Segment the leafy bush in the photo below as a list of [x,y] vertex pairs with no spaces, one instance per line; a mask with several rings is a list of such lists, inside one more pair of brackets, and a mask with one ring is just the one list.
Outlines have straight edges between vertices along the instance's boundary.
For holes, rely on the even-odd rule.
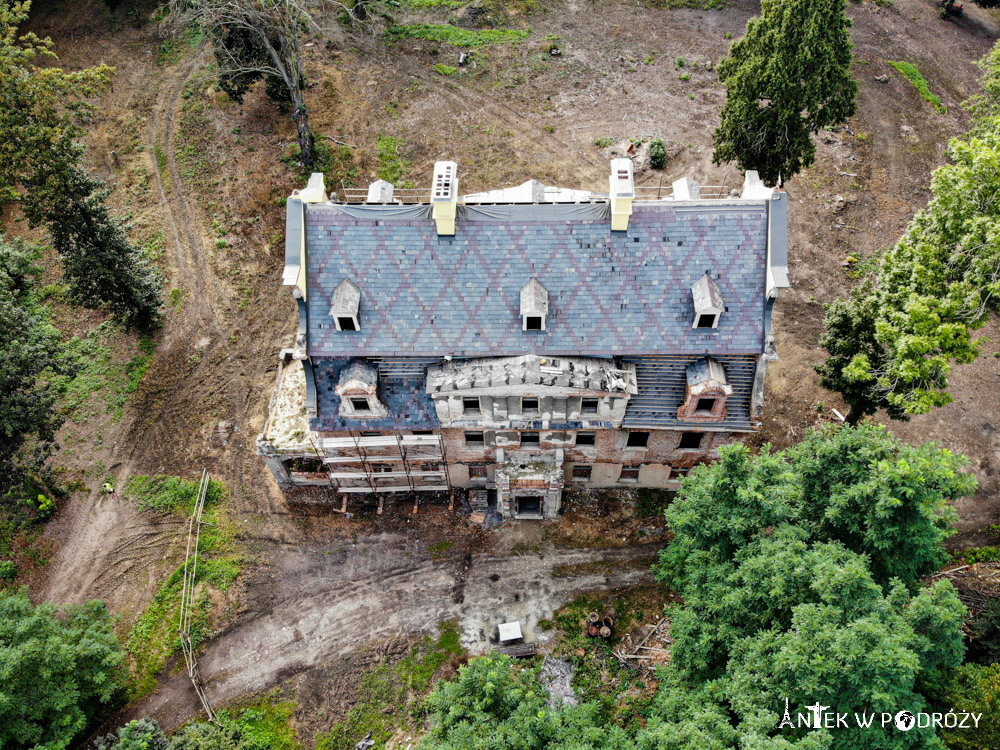
[[971,664],[964,665],[954,670],[946,686],[942,707],[946,710],[983,714],[977,726],[942,731],[941,737],[950,750],[989,750],[1000,747],[1000,723],[997,719],[1000,714],[1000,662],[984,666]]
[[18,571],[16,564],[12,561],[8,560],[0,561],[0,580],[7,581],[11,581],[16,578]]
[[639,488],[636,493],[636,504],[635,515],[640,518],[653,518],[658,517],[662,521],[663,511],[674,499],[677,492],[647,488]]
[[398,186],[405,176],[410,166],[409,162],[400,155],[399,151],[403,141],[391,136],[379,135],[376,144],[376,154],[378,161],[378,174],[380,179],[386,180]]
[[216,723],[193,722],[181,728],[168,741],[155,719],[148,717],[132,721],[119,729],[117,733],[98,738],[93,750],[302,750],[289,723],[295,711],[295,702],[275,702],[273,694],[259,699],[237,713],[226,711],[217,712]]
[[95,739],[94,750],[167,750],[169,742],[156,720],[148,717],[134,720],[119,728],[117,732]]
[[656,138],[652,140],[650,144],[649,151],[650,166],[655,169],[662,169],[666,163],[666,150],[664,140]]
[[1000,662],[1000,599],[993,599],[986,608],[972,623],[972,637],[969,643],[967,661],[972,661],[984,664]]
[[1000,204],[994,199],[1000,187],[1000,173],[996,168],[1000,153],[1000,43],[979,63],[984,70],[983,93],[967,104],[973,116],[968,135],[949,141],[948,155],[952,163],[937,168],[931,176],[932,201],[913,217],[900,239],[882,258],[877,279],[827,307],[826,330],[819,343],[831,354],[818,368],[823,386],[840,392],[850,407],[849,421],[885,408],[893,418],[905,419],[951,402],[947,379],[953,363],[971,363],[981,350],[971,331],[982,326],[996,307],[1000,281],[994,271],[998,262],[995,228],[1000,217]]

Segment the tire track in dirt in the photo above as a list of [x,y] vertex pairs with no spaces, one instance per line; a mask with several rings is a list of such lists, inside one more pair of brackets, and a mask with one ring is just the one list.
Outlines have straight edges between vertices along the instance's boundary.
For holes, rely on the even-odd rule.
[[[168,316],[152,367],[158,387],[144,388],[127,410],[109,465],[120,480],[132,474],[137,460],[155,452],[159,444],[175,436],[166,433],[164,414],[181,407],[187,399],[187,389],[176,374],[178,370],[190,380],[194,369],[180,364],[193,348],[195,337],[211,334],[212,343],[219,345],[221,329],[216,315],[203,235],[175,157],[174,122],[188,81],[204,61],[205,51],[198,49],[177,67],[166,70],[151,116],[149,142],[162,209],[162,225],[169,238],[168,274],[173,285],[189,292],[181,316]],[[177,523],[177,533],[162,533],[156,529],[167,520],[143,514],[115,495],[107,496],[95,489],[88,498],[76,500],[61,515],[58,527],[68,529],[69,538],[60,545],[51,566],[58,574],[50,575],[39,592],[45,599],[62,603],[77,603],[96,596],[104,599],[115,610],[130,598],[122,585],[126,576],[163,560],[182,538],[183,524]],[[164,171],[170,180],[169,191],[164,179]]]
[[[216,313],[215,296],[217,285],[210,284],[212,273],[206,261],[209,252],[201,226],[201,219],[192,208],[192,201],[176,159],[175,121],[188,81],[205,60],[205,49],[198,48],[174,71],[163,84],[152,113],[150,124],[150,138],[157,165],[155,173],[163,210],[164,223],[172,239],[171,274],[176,287],[184,290],[187,296],[184,306],[185,319],[178,325],[170,325],[163,343],[169,348],[198,330],[208,329],[217,333],[220,329]],[[163,170],[169,178],[169,189],[164,179]]]
[[[407,537],[389,533],[357,540],[351,550],[324,555],[320,550],[276,550],[274,565],[251,586],[246,597],[258,605],[224,633],[203,646],[198,662],[210,700],[217,704],[270,687],[299,672],[354,653],[372,641],[402,634],[435,629],[438,622],[455,619],[461,622],[463,644],[473,652],[486,650],[496,622],[520,619],[530,640],[535,623],[575,597],[596,589],[631,586],[653,581],[648,565],[635,566],[658,551],[660,544],[610,549],[559,549],[524,555],[459,555],[447,561],[411,556],[413,548]],[[164,679],[157,691],[131,708],[121,720],[153,714],[169,729],[191,718],[199,708],[184,672]],[[458,576],[463,577],[461,602],[454,595]],[[554,578],[557,569],[575,571]],[[609,567],[616,570],[613,579],[606,574]]]

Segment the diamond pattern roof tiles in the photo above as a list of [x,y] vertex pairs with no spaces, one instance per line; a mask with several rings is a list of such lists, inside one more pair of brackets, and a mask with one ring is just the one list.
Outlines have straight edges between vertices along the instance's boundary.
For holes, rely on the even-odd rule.
[[[501,356],[543,351],[550,355],[759,353],[763,347],[767,230],[766,209],[760,204],[676,208],[667,204],[635,204],[627,233],[612,233],[607,220],[497,221],[459,221],[454,237],[438,237],[433,219],[371,220],[349,217],[331,204],[312,204],[306,210],[306,249],[308,280],[308,353],[315,357],[387,356]],[[692,285],[707,272],[717,279],[727,306],[716,329],[693,329]],[[337,331],[329,312],[333,290],[346,277],[361,289],[360,332]],[[531,277],[537,277],[550,293],[546,331],[522,331],[519,294]]]

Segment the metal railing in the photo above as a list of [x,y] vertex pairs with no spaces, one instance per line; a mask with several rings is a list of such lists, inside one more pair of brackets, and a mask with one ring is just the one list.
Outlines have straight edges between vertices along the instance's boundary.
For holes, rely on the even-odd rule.
[[[662,185],[649,185],[635,186],[634,191],[636,200],[657,200],[673,198],[674,191],[671,183]],[[730,197],[731,187],[724,185],[700,185],[700,199],[724,199]]]
[[[411,204],[425,204],[430,202],[431,196],[431,188],[394,188],[393,199],[389,205],[394,203]],[[674,191],[671,183],[656,185],[638,185],[634,187],[635,199],[640,200],[655,200],[672,199]],[[710,200],[731,198],[731,186],[723,185],[700,185],[700,199],[706,199]],[[346,203],[367,203],[368,189],[342,186],[339,192],[342,201]],[[594,199],[598,200],[600,196],[594,195]]]
[[[394,187],[392,200],[388,205],[395,203],[410,204],[425,204],[430,202],[432,190],[428,187],[424,188],[404,188]],[[362,188],[347,187],[342,184],[340,191],[341,197],[344,203],[367,203],[368,187]]]

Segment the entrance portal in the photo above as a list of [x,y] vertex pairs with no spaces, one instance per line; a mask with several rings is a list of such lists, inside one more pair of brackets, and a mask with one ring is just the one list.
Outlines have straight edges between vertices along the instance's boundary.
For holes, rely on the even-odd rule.
[[517,515],[542,515],[542,505],[543,497],[535,495],[526,495],[515,497],[516,505],[516,511]]

